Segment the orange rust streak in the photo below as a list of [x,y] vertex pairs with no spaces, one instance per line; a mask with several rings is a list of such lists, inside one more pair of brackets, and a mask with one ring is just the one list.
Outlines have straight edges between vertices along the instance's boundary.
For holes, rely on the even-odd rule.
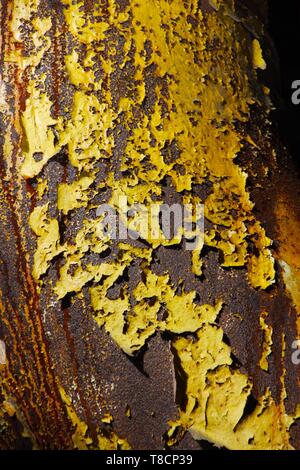
[[[35,433],[42,448],[50,422],[55,423],[57,442],[64,442],[67,449],[70,445],[70,427],[57,385],[47,349],[38,298],[35,286],[25,254],[26,250],[25,240],[20,230],[23,226],[22,209],[18,201],[23,199],[24,184],[19,174],[18,167],[20,163],[19,155],[23,137],[23,129],[21,123],[21,114],[25,107],[27,74],[21,71],[18,66],[9,63],[2,72],[7,74],[13,84],[14,95],[10,97],[14,102],[14,113],[11,119],[11,124],[17,135],[12,135],[13,151],[6,162],[8,166],[12,164],[12,170],[14,177],[6,185],[5,180],[7,168],[2,158],[1,176],[2,201],[5,213],[11,214],[7,221],[6,228],[12,228],[9,239],[16,257],[18,278],[16,279],[20,293],[19,304],[21,309],[15,309],[6,298],[6,305],[1,304],[2,308],[2,320],[9,332],[10,352],[7,381],[2,384],[8,394],[12,394],[16,398],[17,402],[31,429],[39,429],[39,433]],[[20,47],[12,42],[9,24],[12,16],[13,2],[4,2],[1,9],[1,48],[2,64],[5,57],[13,47]],[[15,364],[22,364],[23,371],[16,372]]]

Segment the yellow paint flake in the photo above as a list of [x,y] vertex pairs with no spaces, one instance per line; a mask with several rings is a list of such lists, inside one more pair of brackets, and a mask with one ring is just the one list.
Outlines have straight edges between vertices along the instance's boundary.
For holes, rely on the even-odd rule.
[[64,247],[60,245],[60,238],[58,221],[55,219],[49,219],[47,216],[48,208],[48,204],[41,206],[37,206],[32,213],[29,220],[29,224],[32,230],[38,238],[36,251],[34,255],[33,277],[37,280],[45,273],[49,267],[51,260],[64,251]]
[[58,192],[57,201],[58,209],[62,211],[65,214],[74,209],[82,207],[86,205],[86,203],[89,199],[89,195],[87,191],[94,181],[94,177],[86,176],[81,176],[80,179],[70,184],[63,183],[58,185]]
[[38,183],[37,188],[36,190],[38,199],[42,199],[42,198],[47,190],[48,192],[48,184],[47,180],[40,178],[38,178],[37,181]]
[[108,411],[101,420],[104,423],[109,424],[113,422],[113,417]]
[[272,240],[267,237],[264,230],[257,221],[249,227],[249,233],[254,244],[258,252],[249,256],[248,267],[248,278],[252,286],[259,289],[265,289],[275,283],[275,278],[276,274],[274,264],[274,259],[269,248],[272,244]]
[[273,330],[271,326],[270,326],[266,323],[266,319],[268,315],[268,312],[262,312],[261,316],[260,317],[260,326],[264,336],[263,344],[262,349],[262,355],[259,363],[262,370],[268,371],[269,369],[268,361],[268,357],[272,352],[272,345],[273,343],[272,338]]
[[161,328],[177,334],[181,334],[187,332],[195,332],[206,323],[213,323],[216,319],[222,307],[222,303],[220,301],[216,306],[206,305],[196,305],[195,302],[196,292],[194,290],[188,294],[176,295],[166,302],[166,309],[168,313],[168,317],[166,321],[162,323]]
[[248,276],[249,280],[253,287],[258,288],[265,289],[275,282],[275,277],[274,260],[271,254],[270,250],[265,250],[257,255],[251,255],[249,259],[249,269]]
[[39,174],[46,162],[58,152],[58,148],[55,144],[55,138],[54,133],[51,127],[56,124],[56,120],[52,117],[51,112],[52,104],[48,96],[35,86],[33,81],[28,87],[29,96],[26,101],[26,109],[23,114],[22,118],[22,122],[24,129],[28,148],[23,152],[24,156],[24,162],[21,169],[22,175],[26,178],[31,178]]
[[76,260],[76,256],[72,257],[72,255],[67,262],[60,269],[60,278],[55,287],[54,290],[58,297],[60,299],[64,298],[68,293],[73,292],[80,292],[85,285],[93,279],[97,279],[98,282],[105,276],[113,275],[115,267],[109,264],[103,263],[99,266],[88,264],[85,269],[81,265],[80,261]]
[[231,368],[232,362],[230,348],[222,341],[223,331],[216,326],[206,325],[197,333],[197,341],[181,338],[174,341],[173,346],[182,366],[187,378],[186,390],[187,400],[185,411],[181,411],[179,422],[170,423],[170,428],[168,432],[170,445],[175,443],[174,436],[181,428],[181,435],[184,430],[189,430],[195,439],[204,439],[213,443],[217,446],[235,450],[255,450],[290,449],[288,434],[290,419],[273,400],[268,390],[262,398],[254,411],[244,419],[243,414],[252,386],[247,376],[236,370]]
[[125,411],[125,415],[130,419],[132,416],[132,414],[131,409],[129,405],[126,405]]
[[258,68],[264,70],[266,69],[266,63],[263,57],[262,50],[259,41],[256,39],[254,39],[252,43],[253,64],[253,66],[256,70]]
[[93,84],[95,83],[94,72],[90,70],[85,70],[79,63],[79,57],[77,52],[73,49],[72,53],[65,58],[66,64],[66,68],[68,72],[71,83],[77,87],[89,88]]
[[255,143],[251,137],[252,136],[247,135],[246,138],[247,142],[252,146],[258,149],[259,148],[256,143]]
[[126,439],[118,437],[115,433],[111,432],[109,433],[105,433],[100,431],[98,435],[98,446],[99,450],[130,450],[132,449],[130,445]]
[[4,413],[6,413],[11,417],[13,417],[16,413],[16,407],[14,403],[10,400],[4,400],[2,404],[2,406]]

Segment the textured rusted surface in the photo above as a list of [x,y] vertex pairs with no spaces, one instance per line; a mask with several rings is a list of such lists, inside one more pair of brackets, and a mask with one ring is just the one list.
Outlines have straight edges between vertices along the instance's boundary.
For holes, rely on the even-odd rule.
[[[0,141],[1,147],[0,230],[0,338],[5,342],[7,363],[0,366],[1,380],[0,447],[49,449],[108,448],[160,449],[169,446],[185,449],[202,449],[204,438],[222,446],[243,447],[242,439],[234,441],[235,429],[229,429],[224,438],[203,433],[195,415],[188,411],[192,394],[187,385],[190,371],[184,363],[182,340],[191,348],[197,341],[197,330],[176,331],[163,326],[168,310],[162,295],[178,298],[195,290],[192,311],[203,305],[215,306],[222,301],[222,308],[210,328],[224,334],[222,348],[231,347],[230,378],[238,371],[251,385],[246,405],[237,424],[241,425],[252,416],[262,399],[270,392],[270,418],[261,425],[271,437],[266,441],[253,433],[246,442],[250,446],[276,448],[300,448],[298,424],[300,396],[298,378],[300,368],[291,362],[292,344],[299,334],[300,249],[299,179],[290,159],[272,132],[268,117],[269,97],[259,82],[254,67],[262,63],[261,58],[251,57],[253,39],[264,43],[262,20],[265,16],[264,2],[239,2],[235,10],[232,2],[212,1],[195,2],[173,1],[174,10],[169,12],[170,24],[161,24],[155,33],[168,30],[168,35],[157,37],[157,44],[144,40],[144,34],[153,40],[148,14],[129,0],[100,2],[82,1],[80,10],[89,30],[82,33],[69,25],[66,13],[72,2],[59,0],[23,1],[3,0],[0,7],[1,23]],[[140,341],[138,330],[127,342],[126,334],[118,335],[91,305],[90,292],[102,284],[91,277],[77,293],[65,291],[61,298],[55,290],[68,252],[59,251],[47,262],[45,271],[37,274],[36,259],[38,237],[28,222],[36,208],[48,204],[47,220],[58,220],[59,246],[76,244],[76,236],[88,218],[95,220],[94,208],[103,202],[107,203],[134,167],[137,161],[124,161],[130,140],[134,151],[148,154],[139,164],[139,182],[134,197],[140,202],[141,181],[152,184],[153,194],[167,204],[180,203],[186,195],[204,202],[213,194],[217,198],[208,204],[228,205],[229,228],[224,230],[224,218],[208,212],[205,224],[206,231],[216,230],[215,238],[208,236],[201,251],[202,272],[195,273],[191,252],[184,249],[183,243],[152,248],[149,240],[139,240],[131,244],[133,260],[105,295],[112,301],[129,295],[132,309],[139,301],[133,298],[137,288],[153,274],[158,279],[169,276],[167,293],[149,300],[149,308],[160,302],[158,327],[135,351],[134,340]],[[98,145],[102,153],[87,170],[72,164],[70,142],[58,144],[72,118],[72,108],[78,91],[102,104],[99,115],[106,127],[105,146],[100,138]],[[53,134],[57,150],[37,172],[23,160],[30,152],[28,125],[35,117],[26,118],[31,96],[40,88],[51,104],[47,131]],[[237,150],[231,162],[196,170],[198,161],[181,157],[194,146],[199,150],[197,135],[222,126],[229,140],[220,141],[216,130],[216,161],[223,141],[224,153]],[[68,212],[59,208],[58,185],[76,182],[80,171],[93,179],[90,193],[82,191],[82,207],[76,206]],[[248,175],[245,188],[241,187],[241,199],[248,194],[255,207],[236,203],[222,190],[228,166],[240,168]],[[247,251],[238,261],[218,243],[240,217],[249,231],[244,242],[235,248]],[[180,70],[196,63],[200,73],[203,56],[207,60],[215,80],[189,83],[172,97],[177,80],[183,86],[185,76]],[[121,257],[117,240],[100,254],[90,249],[81,259],[84,272],[89,264],[114,263]],[[190,122],[193,129],[185,140],[179,126],[187,105],[197,86],[202,100],[198,113],[191,104]],[[82,40],[82,34],[91,34],[97,5],[101,10],[101,21],[108,24],[99,41]],[[75,49],[81,63],[86,59],[82,81],[68,72],[66,60]],[[156,116],[160,118],[145,149],[133,133],[139,128],[146,134]],[[168,18],[168,2],[153,1],[154,13]],[[211,112],[209,103],[205,102],[205,88],[220,114],[205,127]],[[200,31],[206,39],[204,55],[199,58],[195,51]],[[178,112],[178,131],[168,131],[167,116]],[[176,77],[177,51],[171,48],[176,46],[183,57],[189,57],[190,65],[179,63]],[[227,400],[230,395],[217,384],[211,394]],[[150,262],[137,255],[134,248],[150,249]],[[220,92],[213,68],[226,70],[219,81],[225,88]],[[160,72],[164,60],[175,63],[173,71]],[[33,23],[38,18],[50,20],[48,29]],[[271,351],[265,348],[270,330],[272,335]],[[41,161],[47,152],[43,152],[34,155],[35,162]],[[236,77],[231,77],[227,62],[235,67]],[[254,266],[261,253],[266,264]],[[150,175],[157,161],[157,181]],[[92,49],[95,53],[91,67],[87,58]],[[195,359],[200,371],[204,356]],[[173,36],[169,29],[183,23]],[[222,104],[222,94],[234,101]],[[163,163],[155,159],[156,151],[163,157]],[[40,43],[34,43],[35,27]],[[100,130],[90,128],[93,138]],[[188,308],[181,315],[189,320]],[[189,172],[194,176],[189,190]],[[210,86],[220,95],[209,94]],[[172,143],[162,134],[173,135]],[[234,180],[243,185],[241,174]],[[214,140],[207,138],[207,145],[214,145]],[[177,125],[174,116],[170,127]]]

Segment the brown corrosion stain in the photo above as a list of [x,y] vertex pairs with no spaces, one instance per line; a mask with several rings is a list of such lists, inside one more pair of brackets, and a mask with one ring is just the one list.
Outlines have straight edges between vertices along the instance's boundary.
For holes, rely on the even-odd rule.
[[[1,263],[3,276],[2,281],[6,288],[6,292],[2,292],[3,299],[2,310],[5,315],[3,320],[8,332],[6,339],[10,338],[8,345],[9,358],[3,386],[6,391],[12,390],[24,415],[29,429],[39,430],[35,437],[40,448],[50,445],[46,437],[50,430],[52,437],[51,446],[55,447],[63,443],[66,448],[70,446],[70,427],[63,409],[56,381],[47,349],[47,344],[43,329],[36,286],[32,278],[31,269],[27,261],[25,243],[21,229],[21,209],[19,201],[26,194],[24,184],[16,178],[6,182],[6,174],[5,161],[1,159],[1,185],[2,189],[1,206],[1,218],[6,220],[6,228],[2,246]],[[13,174],[17,176],[16,167],[22,145],[22,127],[20,121],[20,117],[25,108],[27,72],[21,72],[17,65],[12,65],[11,70],[11,86],[14,91],[13,118],[14,133],[11,137],[13,148],[12,152]],[[5,2],[6,14],[1,11],[2,30],[5,36],[10,31],[9,24],[11,20],[12,3]],[[10,38],[2,41],[2,55],[7,55],[11,44]],[[27,188],[32,196],[32,204],[34,204],[34,191],[28,181]],[[13,280],[10,271],[14,271],[16,275]]]
[[[84,418],[95,444],[97,440],[97,429],[106,405],[113,416],[113,429],[136,449],[159,448],[164,447],[163,434],[168,427],[167,420],[176,418],[178,413],[175,401],[173,359],[170,348],[174,336],[157,332],[139,352],[131,358],[124,354],[104,331],[96,326],[89,303],[88,288],[84,292],[83,298],[65,304],[51,296],[51,288],[59,277],[60,260],[56,260],[49,269],[46,286],[41,293],[37,292],[37,285],[31,276],[32,261],[26,254],[34,252],[34,242],[27,225],[28,210],[33,210],[37,202],[34,181],[23,182],[17,173],[23,132],[20,118],[25,106],[28,75],[13,64],[11,82],[14,93],[13,136],[13,174],[16,179],[6,182],[5,162],[1,160],[1,205],[0,214],[5,230],[0,236],[1,248],[0,273],[3,321],[9,348],[9,361],[3,386],[7,393],[13,393],[40,448],[72,448],[72,431],[57,385],[62,384],[69,396],[73,387],[77,393],[75,402]],[[197,291],[197,301],[212,303],[219,297],[225,304],[216,323],[224,330],[225,340],[231,347],[234,358],[233,365],[249,375],[254,384],[252,399],[258,399],[269,386],[274,398],[279,404],[285,385],[288,393],[287,408],[291,414],[299,400],[299,395],[293,369],[288,358],[289,345],[296,334],[296,313],[290,301],[278,268],[278,282],[264,293],[249,286],[245,268],[235,269],[221,267],[221,255],[216,249],[206,247],[203,252],[204,269],[201,278],[191,272],[191,256],[179,246],[175,248],[160,247],[155,252],[151,270],[161,276],[167,272],[176,288]],[[277,241],[287,247],[288,239],[283,238],[281,218],[286,216],[286,212],[276,212],[276,201],[284,200],[285,207],[292,204],[291,197],[277,188],[283,177],[290,189],[290,180],[287,176],[287,163],[281,163],[273,156],[272,147],[281,145],[266,138],[269,129],[264,115],[259,108],[249,125],[240,124],[240,132],[246,137],[249,132],[259,151],[247,142],[235,162],[249,174],[248,189],[256,205],[254,211],[274,241],[278,259],[294,253],[288,246],[285,252],[276,248]],[[52,17],[51,46],[43,65],[48,68],[52,79],[46,91],[53,98],[53,114],[55,118],[64,114],[63,93],[67,86],[62,65],[66,51],[66,28],[55,15],[60,3],[56,2],[54,10],[48,1],[44,11]],[[103,57],[107,58],[110,41],[117,38],[116,69],[108,80],[108,73],[103,78],[103,88],[112,94],[114,111],[118,111],[118,102],[122,95],[130,95],[135,70],[130,63],[132,50],[128,55],[130,60],[123,69],[118,66],[124,61],[122,43],[116,31],[110,31],[104,45]],[[48,200],[56,214],[56,185],[74,178],[74,174],[62,151],[43,171],[47,173],[50,187]],[[262,340],[258,315],[264,309],[268,310],[270,323],[274,330],[273,352],[269,359],[269,374],[259,368]],[[146,99],[142,104],[150,118],[157,99],[155,88],[160,85],[164,96],[168,94],[167,81],[157,79],[155,67],[145,70]],[[119,164],[125,149],[125,141],[133,129],[127,130],[125,119],[121,118],[114,132],[115,144],[112,161],[106,166],[119,175]],[[1,53],[3,62],[11,41],[8,31],[12,4],[4,0],[1,12]],[[72,241],[85,216],[83,211],[72,215],[66,220],[68,237]],[[168,179],[162,182],[164,201],[171,203],[181,199]],[[140,280],[142,267],[137,263],[130,271],[129,290],[130,296]],[[198,185],[194,189],[194,194],[205,200],[210,194],[211,187]],[[177,448],[200,448],[188,434]],[[175,143],[164,149],[170,158],[176,160],[180,156]],[[134,107],[131,125],[136,127],[142,113],[139,105]],[[199,6],[208,14],[212,9],[209,0],[203,0]],[[298,231],[286,224],[283,232],[293,238]],[[93,9],[93,1],[84,1],[87,16]],[[287,347],[286,357],[283,357],[283,333]],[[127,405],[132,411],[132,420],[125,415]],[[125,275],[118,287],[119,293],[127,280]],[[285,367],[287,371],[285,384],[281,382]],[[297,214],[294,220],[298,228],[299,218]],[[28,193],[32,201],[28,205]],[[278,223],[274,228],[274,217]],[[151,56],[151,43],[148,52]]]

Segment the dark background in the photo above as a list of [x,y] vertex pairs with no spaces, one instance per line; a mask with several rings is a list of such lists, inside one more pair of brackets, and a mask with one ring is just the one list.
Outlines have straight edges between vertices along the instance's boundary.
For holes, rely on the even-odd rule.
[[274,113],[275,121],[277,124],[283,142],[288,148],[300,170],[300,105],[294,105],[291,100],[293,91],[291,85],[294,80],[300,80],[300,0],[269,0],[269,34],[275,45],[277,51],[279,64],[278,76],[279,90],[279,96],[272,97],[277,109]]

